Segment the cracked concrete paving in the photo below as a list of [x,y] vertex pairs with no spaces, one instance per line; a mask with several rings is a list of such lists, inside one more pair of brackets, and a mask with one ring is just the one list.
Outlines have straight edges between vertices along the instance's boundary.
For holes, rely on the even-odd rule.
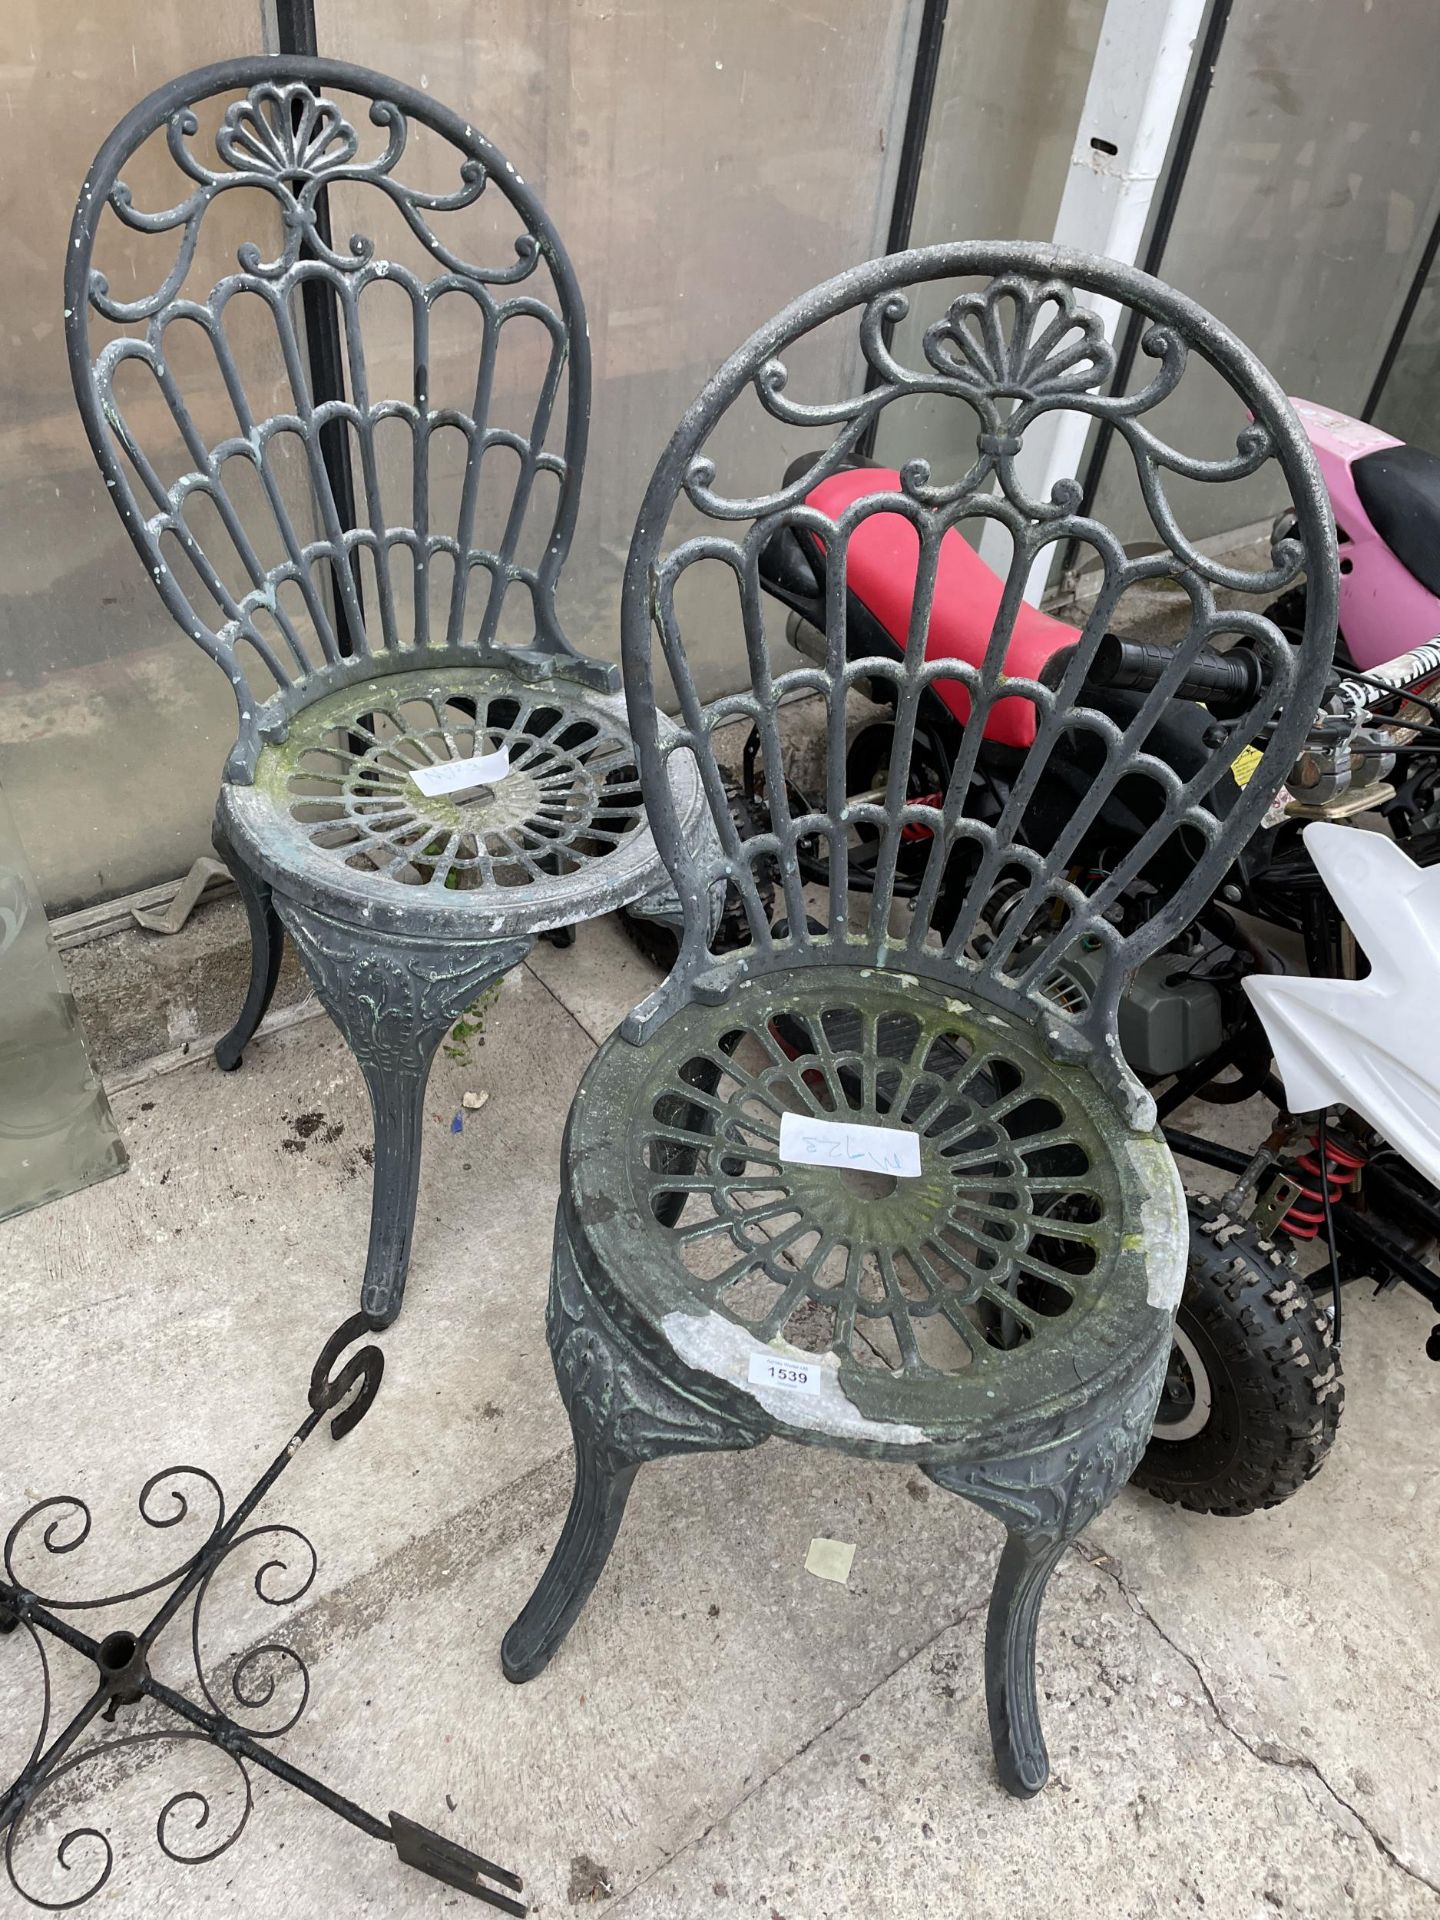
[[1300,1770],[1313,1776],[1333,1802],[1343,1809],[1367,1834],[1384,1857],[1434,1893],[1440,1890],[1427,1874],[1409,1864],[1361,1809],[1339,1792],[1314,1759],[1268,1739],[1256,1739],[1242,1731],[1222,1705],[1199,1660],[1176,1643],[1122,1579],[1114,1562],[1101,1552],[1090,1550],[1083,1540],[1073,1549],[1089,1560],[1092,1565],[1110,1572],[1129,1604],[1191,1668],[1214,1718],[1256,1759],[1268,1764]]
[[[495,1651],[564,1520],[571,1456],[542,1335],[546,1271],[564,1111],[586,1060],[650,977],[612,925],[512,975],[467,1061],[441,1059],[434,1078],[411,1298],[385,1345],[387,1377],[371,1416],[339,1446],[317,1433],[259,1516],[303,1527],[320,1555],[315,1583],[294,1607],[264,1619],[244,1568],[217,1580],[206,1603],[203,1645],[211,1685],[223,1685],[228,1655],[281,1627],[314,1670],[310,1704],[282,1751],[383,1817],[393,1807],[523,1871],[539,1912],[825,1920],[894,1915],[1440,1916],[1440,1579],[1433,1394],[1419,1303],[1400,1297],[1347,1304],[1348,1406],[1337,1451],[1317,1482],[1277,1512],[1238,1523],[1185,1516],[1127,1491],[1061,1565],[1041,1625],[1042,1682],[1055,1777],[1036,1803],[1010,1803],[993,1783],[979,1653],[999,1529],[915,1475],[771,1444],[750,1455],[661,1463],[642,1474],[606,1578],[552,1669],[522,1690],[503,1682]],[[75,1487],[96,1505],[92,1542],[50,1572],[68,1591],[130,1583],[181,1557],[173,1535],[138,1537],[134,1493],[158,1465],[193,1459],[239,1494],[299,1420],[313,1354],[353,1302],[366,1228],[368,1116],[358,1076],[327,1022],[264,1037],[232,1079],[202,1061],[133,1084],[116,1101],[135,1162],[130,1175],[0,1228],[11,1306],[4,1337],[0,1521],[40,1494]],[[204,1845],[236,1803],[224,1760],[148,1748],[91,1800],[76,1791],[16,1856],[46,1898],[75,1891],[51,1863],[58,1833],[82,1816],[116,1837],[116,1873],[92,1910],[101,1916],[422,1916],[465,1903],[403,1870],[386,1850],[264,1778],[240,1842],[215,1865],[184,1869],[155,1850],[154,1818],[166,1799],[198,1780],[216,1791]],[[25,1759],[32,1658],[16,1636],[0,1644],[0,1774]],[[813,1580],[802,1561],[816,1533],[857,1543],[849,1587]],[[161,1677],[187,1684],[184,1631],[162,1645]],[[78,1698],[83,1675],[56,1660],[57,1712]]]

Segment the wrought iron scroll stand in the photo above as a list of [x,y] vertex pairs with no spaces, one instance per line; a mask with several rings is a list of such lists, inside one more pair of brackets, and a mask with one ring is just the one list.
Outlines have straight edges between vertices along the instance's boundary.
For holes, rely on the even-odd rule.
[[[328,1413],[333,1438],[341,1439],[365,1416],[380,1386],[385,1356],[370,1344],[336,1366],[344,1349],[375,1326],[363,1313],[339,1326],[318,1356],[309,1388],[309,1414],[228,1518],[220,1486],[208,1472],[194,1467],[172,1467],[151,1477],[139,1493],[139,1510],[147,1525],[161,1529],[181,1523],[191,1508],[177,1480],[200,1482],[217,1501],[217,1514],[205,1543],[182,1567],[142,1586],[99,1599],[67,1600],[38,1595],[15,1578],[15,1548],[24,1530],[48,1514],[41,1539],[49,1554],[71,1553],[87,1539],[92,1519],[77,1496],[52,1496],[27,1509],[5,1537],[0,1585],[0,1637],[27,1632],[39,1656],[42,1693],[40,1726],[28,1763],[0,1799],[0,1832],[10,1884],[33,1905],[54,1911],[79,1907],[109,1880],[115,1855],[109,1839],[92,1825],[72,1826],[58,1842],[57,1864],[69,1874],[76,1850],[87,1842],[102,1849],[98,1877],[73,1899],[47,1899],[23,1886],[15,1862],[16,1839],[34,1803],[73,1769],[155,1741],[202,1741],[224,1752],[239,1771],[245,1803],[233,1830],[219,1842],[180,1852],[169,1836],[172,1818],[182,1807],[192,1815],[196,1835],[210,1822],[210,1802],[196,1787],[171,1796],[157,1817],[156,1838],[167,1858],[195,1865],[215,1859],[240,1838],[254,1804],[247,1762],[305,1794],[370,1837],[392,1846],[402,1863],[505,1912],[522,1917],[528,1908],[496,1887],[522,1892],[520,1877],[392,1811],[384,1821],[285,1760],[267,1744],[295,1727],[309,1698],[309,1671],[294,1649],[275,1643],[251,1647],[236,1660],[226,1685],[241,1710],[261,1711],[276,1694],[276,1661],[299,1683],[300,1702],[281,1723],[258,1732],[225,1713],[207,1680],[201,1656],[200,1618],[211,1579],[232,1552],[247,1541],[270,1535],[277,1547],[254,1577],[255,1592],[269,1605],[290,1604],[306,1593],[318,1570],[314,1548],[299,1530],[279,1523],[247,1524],[302,1445]],[[59,1642],[95,1664],[95,1691],[47,1745],[53,1702],[46,1639]],[[157,1679],[150,1670],[150,1650],[188,1603],[200,1704]],[[140,1630],[114,1630],[97,1641],[64,1615],[107,1608],[165,1591],[165,1599]],[[92,1722],[148,1701],[180,1722],[77,1745]],[[297,1544],[309,1555],[308,1572],[283,1594],[267,1588],[266,1576],[289,1571],[282,1549]],[[169,1493],[169,1510],[151,1500],[159,1492]]]

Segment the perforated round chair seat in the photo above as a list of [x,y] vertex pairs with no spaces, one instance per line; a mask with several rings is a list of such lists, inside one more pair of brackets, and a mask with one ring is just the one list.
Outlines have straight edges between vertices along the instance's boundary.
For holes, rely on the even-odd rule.
[[[418,919],[447,922],[458,935],[515,937],[582,920],[635,900],[666,881],[646,820],[622,699],[553,676],[532,684],[498,664],[431,667],[385,673],[325,692],[291,718],[284,740],[260,749],[251,786],[226,783],[220,798],[221,819],[247,859],[276,887],[309,895],[332,913],[410,929]],[[434,792],[435,773],[448,767],[462,784]],[[454,763],[480,758],[490,763],[472,778]]]
[[[1086,1068],[1048,1059],[1033,1027],[916,976],[818,964],[766,972],[737,987],[722,1007],[686,1006],[640,1046],[614,1036],[586,1071],[567,1132],[561,1225],[586,1286],[645,1350],[659,1344],[692,1372],[752,1401],[757,1425],[873,1451],[940,1443],[950,1452],[1053,1441],[1166,1348],[1186,1260],[1187,1216],[1175,1166],[1157,1133],[1130,1131]],[[874,1161],[836,1126],[881,1128]],[[800,1384],[767,1378],[769,1362],[801,1362]],[[814,1164],[781,1155],[781,1120],[788,1112],[787,1146],[821,1156]],[[903,1164],[914,1136],[919,1175],[881,1172]]]

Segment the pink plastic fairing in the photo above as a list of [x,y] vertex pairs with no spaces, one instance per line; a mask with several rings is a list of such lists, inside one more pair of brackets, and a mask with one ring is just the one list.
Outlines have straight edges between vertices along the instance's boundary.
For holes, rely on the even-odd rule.
[[1355,664],[1366,670],[1434,639],[1440,632],[1440,600],[1414,578],[1375,531],[1358,498],[1351,470],[1352,462],[1378,449],[1402,444],[1395,436],[1318,404],[1297,398],[1291,401],[1313,446],[1331,500],[1340,538],[1340,627]]

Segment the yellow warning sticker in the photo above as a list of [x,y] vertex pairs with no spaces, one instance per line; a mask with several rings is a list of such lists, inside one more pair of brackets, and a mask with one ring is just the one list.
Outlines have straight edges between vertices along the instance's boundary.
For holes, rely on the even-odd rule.
[[1230,770],[1237,786],[1242,789],[1246,787],[1263,757],[1262,749],[1251,746],[1242,750],[1236,757]]

